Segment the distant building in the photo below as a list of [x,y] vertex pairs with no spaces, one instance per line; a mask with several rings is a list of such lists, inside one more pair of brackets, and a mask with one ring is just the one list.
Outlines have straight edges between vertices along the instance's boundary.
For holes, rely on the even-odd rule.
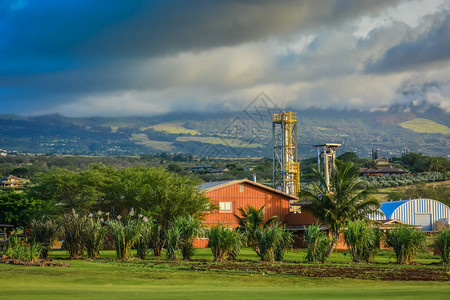
[[1,179],[0,180],[0,186],[3,188],[17,188],[22,187],[22,179],[13,175],[9,175],[11,176],[4,177]]
[[375,160],[377,165],[388,165],[389,163],[388,159],[386,158],[379,158]]
[[372,220],[396,220],[406,224],[417,226],[422,228],[423,231],[432,231],[436,230],[437,223],[440,222],[448,225],[450,218],[450,208],[446,205],[438,201],[430,199],[409,199],[411,200],[406,200],[385,202],[381,204],[381,208],[375,213],[367,216]]
[[213,169],[211,165],[209,164],[201,164],[197,165],[191,168],[191,172],[208,172]]
[[388,176],[396,174],[403,174],[408,173],[402,169],[390,167],[382,167],[380,168],[375,169],[369,168],[360,168],[360,176]]
[[[240,215],[239,208],[246,209],[249,205],[258,209],[265,205],[264,216],[264,220],[267,220],[273,216],[278,216],[279,220],[284,222],[289,212],[289,200],[298,200],[298,198],[261,184],[245,179],[241,180],[237,180],[210,182],[207,182],[197,187],[204,192],[206,196],[210,198],[212,204],[219,208],[207,213],[203,222],[206,228],[210,228],[215,225],[222,224],[231,228],[235,228],[239,225],[235,215]],[[208,238],[196,239],[195,247],[206,247],[208,242]]]

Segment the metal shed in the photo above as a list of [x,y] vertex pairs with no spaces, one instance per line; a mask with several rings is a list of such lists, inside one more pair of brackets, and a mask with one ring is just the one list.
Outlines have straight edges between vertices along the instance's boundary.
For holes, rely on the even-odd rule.
[[[381,210],[384,214],[386,220],[398,220],[404,223],[417,226],[422,226],[422,231],[433,231],[435,228],[436,222],[440,220],[447,224],[449,223],[450,213],[450,208],[446,205],[438,201],[430,199],[415,199],[396,201],[381,203]],[[373,220],[377,217],[382,216],[379,212],[368,217]]]

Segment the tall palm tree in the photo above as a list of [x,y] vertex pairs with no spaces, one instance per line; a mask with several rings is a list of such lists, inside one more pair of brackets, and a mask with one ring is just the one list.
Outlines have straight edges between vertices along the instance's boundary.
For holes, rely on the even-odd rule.
[[307,191],[301,192],[299,196],[307,199],[311,201],[310,210],[313,215],[325,224],[327,224],[332,235],[332,244],[330,250],[331,253],[333,245],[337,240],[341,230],[349,220],[360,219],[366,218],[366,215],[374,211],[380,207],[379,201],[374,198],[370,198],[373,189],[361,186],[362,181],[359,177],[359,170],[351,163],[343,164],[338,167],[333,167],[331,175],[330,192],[327,188],[324,176],[317,171],[314,171],[318,182],[313,184],[313,191]]
[[241,207],[237,209],[240,212],[241,216],[234,214],[238,221],[239,226],[236,229],[246,236],[248,245],[254,249],[259,256],[259,250],[257,245],[256,236],[256,232],[258,228],[266,227],[269,226],[278,219],[278,216],[273,216],[264,222],[264,211],[265,205],[258,209],[249,205],[245,210]]

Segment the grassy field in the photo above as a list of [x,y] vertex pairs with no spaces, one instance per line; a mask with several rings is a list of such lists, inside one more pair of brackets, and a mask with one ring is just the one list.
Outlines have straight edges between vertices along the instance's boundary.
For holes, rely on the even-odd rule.
[[[413,187],[415,185],[405,185],[407,186],[403,186],[388,188],[378,188],[376,192],[372,195],[378,200],[383,202],[388,200],[388,194],[392,192],[398,191],[401,192],[406,190],[409,188]],[[426,186],[431,187],[441,185],[450,185],[450,180],[443,180],[445,181],[431,182],[425,183]]]
[[170,151],[174,149],[174,147],[171,142],[158,141],[150,140],[147,135],[143,134],[132,134],[131,140],[135,143],[141,145],[142,145],[153,148],[153,149],[163,151]]
[[[152,257],[147,261],[133,260],[118,262],[113,260],[114,251],[103,251],[100,259],[92,261],[86,260],[69,261],[72,267],[31,267],[0,264],[0,274],[1,286],[0,299],[72,299],[79,298],[92,299],[96,298],[123,299],[245,299],[272,299],[276,298],[291,299],[379,299],[383,298],[408,299],[448,299],[450,288],[448,282],[387,281],[332,278],[313,278],[289,275],[281,275],[229,270],[199,270],[190,268],[190,262],[180,261],[171,264],[162,259],[156,260]],[[339,263],[349,263],[349,256],[342,253],[333,253],[330,260]],[[286,259],[294,261],[303,260],[305,252],[296,250],[288,253]],[[198,249],[194,259],[213,259],[209,249]],[[391,251],[385,251],[375,259],[381,262],[393,261]],[[440,261],[429,254],[422,254],[417,261],[427,263]],[[254,253],[249,249],[244,249],[242,259],[256,260]],[[58,262],[68,254],[64,251],[53,251],[52,256],[58,258]],[[410,266],[401,266],[388,264],[385,268],[407,268]]]
[[183,137],[178,137],[176,140],[180,142],[197,142],[213,144],[222,145],[233,147],[248,148],[254,148],[263,147],[263,145],[255,143],[248,143],[244,141],[237,139],[230,139],[215,137],[207,137],[187,136],[181,136]]
[[162,123],[148,127],[142,127],[141,130],[146,130],[144,129],[152,128],[158,131],[163,131],[168,133],[177,134],[186,134],[197,135],[201,133],[196,130],[192,129],[188,129],[183,126],[183,122],[164,122],[166,123]]
[[440,124],[428,119],[419,118],[415,118],[415,119],[400,123],[399,125],[404,128],[412,130],[415,132],[422,133],[435,133],[450,134],[450,128],[444,125]]

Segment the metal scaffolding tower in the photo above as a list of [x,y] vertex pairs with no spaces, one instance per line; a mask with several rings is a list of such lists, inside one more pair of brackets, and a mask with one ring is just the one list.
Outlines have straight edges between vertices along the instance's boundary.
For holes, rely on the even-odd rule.
[[[297,143],[297,118],[296,113],[290,112],[282,112],[273,114],[273,182],[274,188],[291,195],[297,196],[300,191],[300,166],[298,162]],[[290,205],[290,211],[295,213],[298,209],[298,206],[294,206]]]
[[319,173],[323,175],[328,191],[331,192],[330,181],[332,169],[335,165],[336,153],[337,148],[342,144],[330,143],[319,145],[314,145],[317,149],[318,169]]

